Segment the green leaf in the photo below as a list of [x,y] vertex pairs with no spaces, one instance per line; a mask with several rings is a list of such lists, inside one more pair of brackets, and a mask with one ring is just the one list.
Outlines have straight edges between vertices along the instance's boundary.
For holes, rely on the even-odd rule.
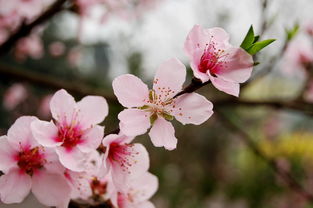
[[265,40],[258,42],[254,43],[251,47],[246,50],[250,55],[254,55],[261,50],[276,40],[277,39],[267,39],[269,40]]
[[289,41],[293,39],[297,34],[299,30],[300,27],[298,23],[297,24],[296,23],[292,29],[286,29],[287,39]]
[[259,40],[260,36],[258,35],[254,37],[254,39],[253,43],[255,43]]
[[152,114],[150,117],[150,121],[151,125],[153,125],[155,121],[156,121],[158,117],[156,113]]
[[253,26],[251,25],[243,41],[240,46],[242,48],[245,50],[246,50],[253,44],[255,37],[254,38],[254,33]]

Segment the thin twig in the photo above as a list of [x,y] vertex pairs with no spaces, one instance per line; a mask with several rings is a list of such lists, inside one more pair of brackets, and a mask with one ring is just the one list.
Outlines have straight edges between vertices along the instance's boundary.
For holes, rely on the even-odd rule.
[[63,10],[63,6],[67,0],[56,0],[50,7],[33,21],[31,23],[27,24],[21,24],[21,26],[12,34],[10,36],[0,47],[0,55],[3,55],[9,52],[14,46],[18,40],[24,37],[28,36],[35,27],[44,23],[51,18],[56,14]]
[[105,97],[109,102],[113,103],[117,103],[117,100],[115,96],[104,91],[100,89],[93,88],[82,83],[73,82],[64,80],[47,75],[38,73],[23,69],[19,69],[7,66],[0,64],[0,73],[1,77],[11,78],[15,81],[20,80],[18,81],[28,82],[37,85],[56,90],[63,89],[67,90],[75,95],[83,96],[90,95],[97,95]]
[[303,186],[287,171],[279,167],[277,162],[275,159],[269,158],[264,154],[258,146],[249,135],[235,124],[222,113],[220,111],[216,111],[218,117],[223,123],[227,128],[236,133],[240,136],[239,138],[258,156],[272,168],[272,170],[284,180],[290,189],[297,193],[305,199],[310,202],[313,202],[313,195],[305,190]]

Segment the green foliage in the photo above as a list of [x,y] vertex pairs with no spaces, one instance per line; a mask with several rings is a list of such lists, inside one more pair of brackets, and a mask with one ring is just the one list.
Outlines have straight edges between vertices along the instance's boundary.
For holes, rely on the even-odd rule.
[[264,48],[276,40],[274,39],[269,39],[261,41],[260,41],[253,44],[246,50],[249,54],[254,55]]
[[240,46],[242,48],[249,53],[249,54],[254,55],[270,44],[276,40],[274,39],[269,39],[261,41],[258,41],[260,37],[261,36],[257,35],[255,37],[253,26],[251,25],[243,41]]
[[300,28],[298,23],[297,23],[292,27],[294,28],[289,29],[287,28],[285,29],[286,33],[286,37],[288,41],[292,40],[298,33],[299,32],[299,28]]
[[242,48],[246,50],[254,43],[255,38],[254,33],[253,26],[251,25],[243,41],[240,46]]

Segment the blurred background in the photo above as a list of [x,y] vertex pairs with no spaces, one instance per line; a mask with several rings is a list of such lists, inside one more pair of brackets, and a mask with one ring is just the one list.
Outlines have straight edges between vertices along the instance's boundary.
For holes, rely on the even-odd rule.
[[[108,131],[115,129],[117,125],[117,115],[122,109],[112,92],[111,82],[114,77],[124,73],[132,73],[151,83],[156,69],[163,61],[176,56],[189,67],[188,59],[183,49],[185,38],[195,23],[207,27],[222,27],[230,33],[232,45],[239,46],[251,24],[262,39],[273,38],[278,39],[254,58],[261,63],[254,68],[253,76],[247,84],[243,85],[239,101],[208,86],[198,91],[215,103],[215,114],[206,122],[200,126],[175,124],[176,135],[179,140],[177,150],[167,151],[161,148],[154,148],[147,136],[141,136],[136,140],[144,143],[150,153],[151,163],[150,171],[159,177],[160,188],[152,200],[158,208],[312,208],[313,204],[289,188],[285,181],[280,177],[242,141],[242,132],[247,133],[266,157],[276,159],[277,167],[290,172],[307,191],[313,193],[313,117],[311,103],[313,99],[312,69],[313,57],[313,0],[307,0],[217,0],[144,0],[124,7],[104,10],[101,6],[94,6],[87,11],[82,11],[79,6],[60,12],[41,26],[36,28],[29,37],[20,40],[11,52],[0,56],[0,134],[4,135],[11,124],[21,115],[35,115],[42,119],[51,119],[49,112],[49,100],[52,94],[60,88],[65,88],[79,99],[88,94],[102,95],[107,98],[110,106],[110,114],[103,123]],[[1,208],[26,207],[42,207],[29,197],[24,205],[0,205]],[[0,16],[4,17],[7,8],[11,6],[10,2],[4,0],[0,2]],[[0,33],[0,45],[10,36],[9,30],[4,26]],[[53,0],[41,0],[45,5],[49,5]],[[36,13],[36,8],[32,7],[32,12]],[[189,69],[189,81],[192,74]],[[249,104],[240,104],[240,100]],[[43,8],[38,8],[40,14]],[[280,107],[277,103],[285,104]]]

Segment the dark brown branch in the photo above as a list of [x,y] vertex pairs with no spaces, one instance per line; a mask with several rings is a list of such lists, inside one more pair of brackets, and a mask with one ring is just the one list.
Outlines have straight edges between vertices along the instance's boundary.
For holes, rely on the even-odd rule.
[[279,167],[277,162],[275,159],[269,158],[260,150],[258,146],[249,135],[230,120],[222,113],[219,111],[217,111],[218,118],[219,118],[227,128],[236,133],[239,135],[241,140],[258,156],[266,163],[268,164],[268,166],[272,168],[272,170],[284,180],[290,189],[297,193],[305,199],[310,202],[313,202],[313,195],[305,190],[303,186],[287,171]]
[[48,9],[33,21],[31,23],[27,24],[21,24],[21,25],[14,33],[10,35],[9,39],[4,42],[0,47],[0,55],[3,55],[9,52],[14,46],[18,40],[24,37],[28,36],[35,27],[44,23],[51,18],[56,14],[61,11],[63,10],[63,6],[67,0],[56,0]]
[[88,86],[82,83],[78,83],[55,78],[51,76],[38,73],[29,71],[29,70],[18,69],[0,64],[0,73],[1,77],[5,77],[10,79],[22,81],[56,90],[65,89],[75,95],[81,96],[90,95],[97,95],[105,97],[109,102],[113,103],[117,103],[117,100],[115,96],[104,91],[100,89],[96,89]]
[[173,98],[177,98],[177,97],[186,93],[190,93],[195,91],[206,85],[210,83],[210,81],[209,81],[202,83],[201,80],[194,78],[193,78],[190,84],[186,87],[180,92],[176,94]]
[[69,205],[68,208],[113,208],[113,206],[111,204],[103,203],[95,205],[91,205],[78,203],[72,200]]

